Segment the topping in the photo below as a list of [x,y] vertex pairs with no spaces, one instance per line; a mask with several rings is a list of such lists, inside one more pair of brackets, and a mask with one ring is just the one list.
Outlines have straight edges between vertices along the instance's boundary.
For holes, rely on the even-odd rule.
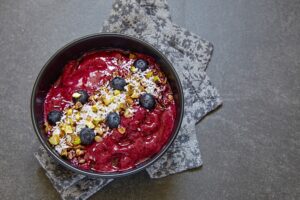
[[133,63],[134,67],[135,67],[141,70],[141,71],[145,71],[148,67],[148,62],[142,59],[138,59]]
[[61,111],[54,110],[50,112],[49,112],[47,117],[48,121],[49,124],[52,125],[56,125],[56,122],[60,121],[61,118],[63,114]]
[[126,132],[126,128],[124,127],[120,127],[119,126],[118,131],[120,134],[124,134]]
[[50,144],[54,145],[58,145],[59,143],[59,136],[57,135],[53,135],[48,139],[50,143]]
[[110,83],[111,87],[116,90],[124,91],[124,88],[127,84],[125,80],[123,78],[119,77],[116,77],[112,79]]
[[74,103],[79,102],[82,104],[85,104],[88,100],[89,96],[87,92],[84,90],[78,90],[80,91],[75,91],[77,92],[73,93],[72,98],[73,96],[73,101]]
[[86,145],[88,145],[92,143],[95,137],[95,134],[93,130],[89,128],[83,128],[80,132],[80,136],[81,144]]
[[116,112],[112,112],[108,114],[106,118],[106,123],[109,128],[117,128],[120,123],[120,117]]
[[144,107],[145,108],[150,110],[155,108],[156,102],[154,96],[148,93],[144,93],[146,94],[142,94],[139,99],[139,102],[140,106]]

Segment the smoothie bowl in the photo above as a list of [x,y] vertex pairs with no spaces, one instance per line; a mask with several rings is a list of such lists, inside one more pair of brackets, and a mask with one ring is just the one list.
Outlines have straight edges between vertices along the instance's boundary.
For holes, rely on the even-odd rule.
[[33,89],[31,100],[31,112],[34,129],[42,144],[51,156],[62,165],[75,172],[91,176],[107,178],[115,178],[135,173],[145,168],[153,163],[167,151],[177,134],[181,124],[183,113],[183,93],[179,78],[171,64],[160,52],[147,43],[133,37],[119,34],[96,34],[81,38],[68,44],[55,53],[44,66],[38,76]]

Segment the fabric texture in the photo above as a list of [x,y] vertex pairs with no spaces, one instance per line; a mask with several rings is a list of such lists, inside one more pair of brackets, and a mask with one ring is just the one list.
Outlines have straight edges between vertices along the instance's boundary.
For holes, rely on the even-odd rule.
[[[159,160],[149,167],[146,170],[151,178],[159,178],[201,166],[202,162],[199,144],[196,135],[195,124],[200,120],[208,113],[217,108],[222,103],[219,95],[216,89],[210,81],[205,71],[212,55],[213,47],[211,43],[203,39],[199,36],[173,23],[170,14],[168,5],[166,0],[117,0],[113,2],[113,7],[109,17],[104,24],[101,32],[106,32],[121,33],[137,37],[151,44],[164,53],[174,66],[180,78],[184,92],[184,116],[180,130],[177,137],[172,145],[164,155]],[[46,170],[46,174],[49,178],[63,199],[86,199],[112,181],[112,179],[93,179],[71,172],[57,164],[47,153],[42,147],[35,155],[42,167]]]

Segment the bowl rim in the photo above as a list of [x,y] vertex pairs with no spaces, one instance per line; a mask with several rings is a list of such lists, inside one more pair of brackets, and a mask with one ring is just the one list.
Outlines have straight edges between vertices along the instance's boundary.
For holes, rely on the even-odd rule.
[[[184,112],[184,96],[182,84],[176,71],[172,64],[162,52],[149,43],[145,41],[129,35],[117,33],[96,33],[80,37],[69,42],[60,48],[51,56],[40,70],[34,83],[31,95],[30,106],[30,110],[32,123],[36,134],[38,138],[42,145],[46,150],[57,162],[73,172],[89,176],[89,177],[106,178],[118,178],[131,175],[141,171],[148,167],[158,160],[169,148],[173,143],[178,134],[179,130],[181,126]],[[39,128],[35,120],[35,102],[36,92],[38,84],[41,80],[41,77],[46,69],[50,62],[63,51],[76,44],[93,38],[97,38],[99,37],[118,37],[134,41],[140,43],[150,49],[157,54],[167,62],[170,67],[170,69],[175,77],[175,81],[178,83],[181,103],[180,106],[181,111],[178,122],[177,126],[173,135],[162,149],[145,163],[145,164],[138,167],[123,171],[117,172],[111,172],[103,173],[105,172],[88,171],[81,169],[71,165],[71,164],[64,160],[59,156],[55,154],[53,149],[48,146],[43,138]]]

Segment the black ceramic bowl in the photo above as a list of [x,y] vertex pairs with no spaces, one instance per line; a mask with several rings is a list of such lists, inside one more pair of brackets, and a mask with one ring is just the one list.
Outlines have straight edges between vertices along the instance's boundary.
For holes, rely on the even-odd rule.
[[[68,44],[57,51],[48,61],[42,69],[39,74],[34,85],[31,98],[31,113],[33,125],[36,133],[43,146],[54,159],[67,168],[75,172],[90,176],[106,178],[116,178],[133,174],[146,168],[160,158],[170,146],[178,133],[182,121],[183,113],[183,93],[181,84],[177,74],[172,65],[162,53],[149,44],[136,38],[130,36],[118,34],[95,34],[80,38]],[[71,165],[68,161],[63,159],[49,144],[44,130],[43,106],[46,94],[52,85],[59,77],[66,63],[71,60],[78,58],[88,51],[97,50],[99,49],[119,49],[123,50],[143,53],[151,56],[155,58],[156,62],[160,65],[161,69],[167,77],[172,89],[177,109],[177,114],[174,127],[172,131],[172,134],[167,143],[161,150],[160,152],[134,168],[120,172],[102,173],[98,172],[82,170]]]

